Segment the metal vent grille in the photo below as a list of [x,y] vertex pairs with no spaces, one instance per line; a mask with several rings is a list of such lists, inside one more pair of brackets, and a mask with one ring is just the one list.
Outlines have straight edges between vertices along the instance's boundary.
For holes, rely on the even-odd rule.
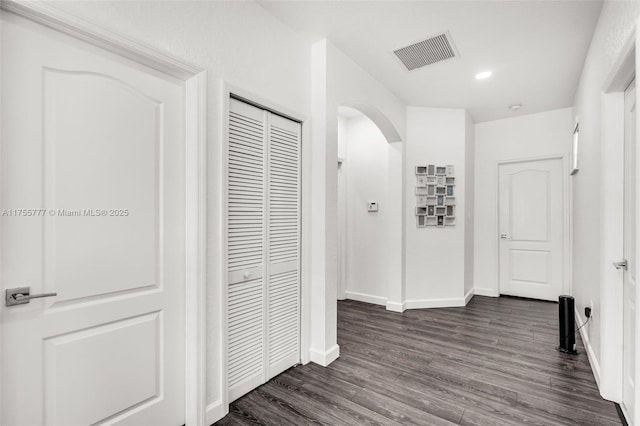
[[444,33],[425,40],[402,48],[394,51],[395,54],[409,71],[419,68],[456,57],[457,53],[454,45],[448,33]]

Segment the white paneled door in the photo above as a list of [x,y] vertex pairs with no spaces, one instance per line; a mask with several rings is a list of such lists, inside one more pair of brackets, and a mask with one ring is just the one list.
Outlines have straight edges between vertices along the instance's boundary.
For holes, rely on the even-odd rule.
[[545,159],[545,160],[508,163],[499,165],[499,262],[500,294],[547,300],[557,300],[563,290],[564,270],[564,235],[563,226],[565,213],[562,168],[562,159]]
[[300,156],[301,124],[235,99],[230,99],[228,161],[228,206],[227,229],[228,289],[228,367],[229,401],[233,400],[299,362],[300,356]]
[[636,303],[637,281],[636,240],[637,236],[636,227],[637,198],[636,161],[636,109],[635,80],[625,91],[625,119],[624,184],[623,251],[624,255],[623,264],[618,267],[623,269],[623,393],[622,403],[630,424],[634,424],[636,407],[635,400],[636,362],[636,320],[637,316]]
[[[78,425],[101,424],[142,425],[184,425],[185,336],[184,161],[184,84],[143,66],[9,13],[2,13],[1,76],[2,95],[1,222],[2,351],[1,356],[2,425]],[[25,303],[25,295],[51,294]],[[5,292],[18,288],[13,296]]]

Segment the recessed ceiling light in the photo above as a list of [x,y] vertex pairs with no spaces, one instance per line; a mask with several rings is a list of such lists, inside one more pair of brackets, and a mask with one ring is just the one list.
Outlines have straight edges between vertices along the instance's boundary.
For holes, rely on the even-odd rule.
[[523,105],[521,104],[514,104],[509,107],[509,108],[514,111],[516,111],[523,107]]
[[492,73],[491,71],[484,71],[477,74],[476,74],[475,78],[479,80],[488,78],[489,77],[493,74]]

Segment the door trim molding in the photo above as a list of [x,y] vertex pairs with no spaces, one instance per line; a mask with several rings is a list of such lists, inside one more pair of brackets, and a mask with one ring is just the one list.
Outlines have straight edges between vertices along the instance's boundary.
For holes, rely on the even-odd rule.
[[[566,294],[572,294],[572,290],[570,280],[570,269],[571,229],[571,200],[569,186],[569,162],[567,152],[557,154],[502,160],[496,161],[496,201],[494,206],[495,212],[495,220],[496,230],[500,230],[499,215],[500,191],[500,181],[499,169],[501,165],[515,164],[519,163],[552,160],[560,160],[562,164],[563,212],[563,263],[563,279],[562,292]],[[494,248],[496,255],[495,267],[498,280],[497,296],[499,297],[501,293],[500,270],[499,239],[498,232],[495,236],[494,241]]]
[[206,158],[206,71],[156,49],[67,13],[45,2],[19,2],[12,0],[1,0],[0,11],[10,12],[128,59],[181,80],[185,81],[185,145],[186,177],[185,200],[185,301],[186,305],[185,332],[186,345],[185,360],[185,421],[187,426],[205,426],[206,388],[205,342],[206,318]]
[[0,9],[8,11],[101,48],[139,63],[183,80],[186,80],[200,73],[202,70],[175,57],[169,55],[155,48],[141,43],[131,38],[124,36],[75,16],[45,2],[19,2],[15,0],[1,0]]

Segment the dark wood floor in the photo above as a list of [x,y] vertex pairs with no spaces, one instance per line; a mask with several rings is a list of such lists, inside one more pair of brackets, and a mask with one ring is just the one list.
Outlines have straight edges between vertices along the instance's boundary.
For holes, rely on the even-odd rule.
[[411,310],[402,314],[388,312],[383,307],[352,301],[338,302],[338,340],[341,350],[340,358],[326,368],[311,363],[291,369],[236,401],[230,406],[230,414],[220,421],[220,425],[315,425],[409,424],[432,425],[621,425],[614,404],[600,398],[582,343],[578,341],[579,356],[560,354],[554,349],[557,344],[557,304],[510,298],[489,298],[475,296],[466,308]]

